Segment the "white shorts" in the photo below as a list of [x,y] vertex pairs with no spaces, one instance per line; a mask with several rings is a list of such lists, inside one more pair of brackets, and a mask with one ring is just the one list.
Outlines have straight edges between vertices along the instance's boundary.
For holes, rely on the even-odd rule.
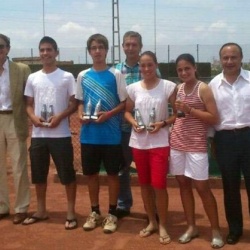
[[209,177],[209,173],[208,175],[209,170],[208,155],[207,153],[198,153],[179,151],[171,148],[170,153],[170,160],[169,173],[173,175],[183,175],[191,178],[195,180],[207,180]]

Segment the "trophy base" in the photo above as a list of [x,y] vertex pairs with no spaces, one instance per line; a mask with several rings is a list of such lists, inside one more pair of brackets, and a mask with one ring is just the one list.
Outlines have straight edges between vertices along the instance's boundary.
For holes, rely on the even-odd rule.
[[44,122],[42,123],[44,127],[49,127],[50,123],[46,122]]
[[100,117],[94,115],[92,116],[91,117],[92,120],[96,120]]
[[155,129],[154,128],[153,126],[147,126],[146,129],[147,131],[151,131]]
[[145,129],[145,126],[144,125],[140,125],[136,127],[139,129]]
[[82,118],[86,120],[89,120],[91,118],[90,115],[83,115]]
[[177,115],[178,119],[179,118],[185,117],[185,113],[181,112],[178,112]]

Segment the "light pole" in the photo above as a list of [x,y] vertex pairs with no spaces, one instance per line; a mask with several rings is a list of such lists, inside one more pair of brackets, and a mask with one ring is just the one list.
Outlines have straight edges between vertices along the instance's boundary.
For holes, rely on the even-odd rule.
[[43,1],[43,36],[45,36],[45,9],[44,0]]
[[154,51],[156,55],[156,0],[154,0]]

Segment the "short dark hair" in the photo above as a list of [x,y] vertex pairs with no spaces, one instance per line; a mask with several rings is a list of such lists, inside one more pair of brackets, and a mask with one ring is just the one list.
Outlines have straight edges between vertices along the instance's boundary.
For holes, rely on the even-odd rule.
[[140,56],[140,58],[145,55],[150,56],[156,64],[158,63],[157,60],[156,54],[154,52],[150,51],[147,51],[143,52]]
[[107,50],[109,49],[109,45],[108,40],[104,35],[97,33],[98,34],[94,34],[89,37],[87,41],[87,47],[88,51],[90,51],[92,42],[95,41],[98,43],[103,44],[105,49]]
[[141,46],[143,46],[142,41],[142,37],[138,32],[134,31],[128,31],[124,34],[123,39],[123,44],[125,40],[127,37],[133,37],[137,38]]
[[243,57],[243,52],[241,46],[239,44],[232,42],[227,43],[223,44],[219,51],[219,55],[221,58],[221,52],[223,49],[224,48],[228,46],[235,46],[239,49],[241,57]]
[[51,44],[56,51],[58,51],[58,47],[56,41],[52,38],[48,36],[45,36],[40,40],[39,45],[39,50],[41,45],[42,44],[47,43]]
[[6,48],[7,46],[9,49],[10,45],[10,38],[5,35],[0,33],[0,38],[4,40],[6,44]]

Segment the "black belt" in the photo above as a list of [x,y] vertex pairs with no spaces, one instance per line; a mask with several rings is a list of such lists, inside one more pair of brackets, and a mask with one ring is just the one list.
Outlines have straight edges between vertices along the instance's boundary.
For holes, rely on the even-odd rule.
[[229,130],[222,130],[217,132],[220,132],[235,133],[240,133],[245,132],[250,130],[250,127],[244,127],[242,128],[237,128]]
[[14,112],[11,110],[0,110],[0,114],[12,114]]

